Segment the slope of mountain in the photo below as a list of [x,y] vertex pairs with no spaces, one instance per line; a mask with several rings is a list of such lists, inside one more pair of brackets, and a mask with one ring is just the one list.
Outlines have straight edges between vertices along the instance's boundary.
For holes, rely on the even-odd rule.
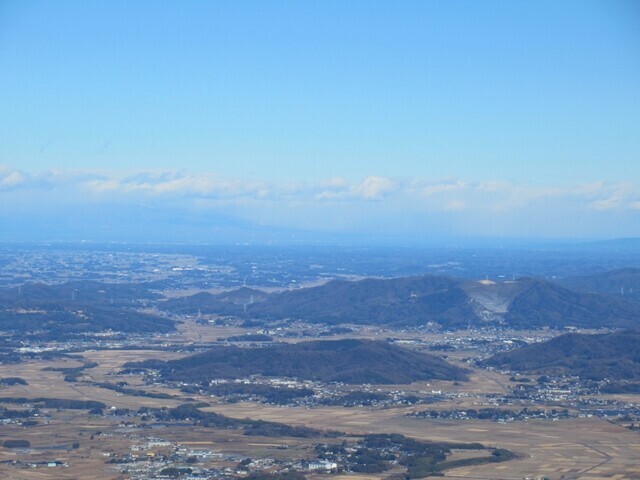
[[423,276],[421,277],[404,277],[392,279],[368,279],[357,281],[332,281],[317,287],[272,294],[263,301],[249,306],[247,312],[251,317],[266,319],[299,318],[310,322],[334,324],[343,323],[405,326],[426,324],[431,321],[453,328],[466,326],[479,320],[468,297],[462,288],[463,280],[439,276]]
[[66,283],[50,285],[41,283],[27,283],[20,287],[0,288],[0,307],[6,308],[15,306],[26,307],[33,307],[51,303],[72,303],[76,305],[94,305],[103,304],[113,306],[130,306],[145,301],[158,300],[162,296],[151,291],[146,284],[124,283],[108,283],[93,281],[74,281]]
[[562,335],[546,342],[527,346],[516,350],[499,354],[484,361],[485,365],[516,371],[543,374],[569,374],[593,379],[640,380],[640,330],[627,330],[606,334],[591,335],[572,333]]
[[217,294],[213,294],[206,292],[201,292],[190,296],[170,299],[161,304],[161,308],[176,314],[193,314],[197,313],[225,315],[239,315],[243,314],[245,305],[264,300],[269,295],[265,292],[260,290],[242,287],[241,288]]
[[86,308],[79,310],[58,304],[50,304],[46,308],[33,310],[0,310],[0,331],[18,333],[23,336],[28,335],[37,337],[44,340],[68,339],[70,335],[108,331],[135,333],[167,333],[175,330],[175,322],[163,317],[151,315],[128,309],[103,307],[93,308]]
[[524,289],[513,299],[504,317],[507,324],[515,328],[537,328],[545,326],[573,326],[585,328],[610,327],[632,327],[640,324],[640,305],[607,295],[581,293],[570,290],[551,282],[531,279],[524,279],[519,281]]
[[175,330],[175,322],[165,317],[143,313],[137,310],[147,303],[157,300],[160,295],[150,292],[144,284],[117,284],[88,281],[76,281],[58,285],[26,284],[20,287],[0,289],[0,331],[17,332],[23,335],[29,334],[45,339],[58,339],[67,337],[71,334],[92,333],[109,330],[114,331],[136,333],[165,333]]
[[623,268],[585,276],[570,277],[559,281],[565,287],[578,291],[590,293],[600,293],[607,294],[629,300],[640,301],[640,268]]
[[391,326],[415,326],[435,322],[448,329],[458,329],[492,323],[518,328],[562,327],[573,326],[586,328],[611,326],[629,328],[640,325],[640,304],[609,295],[576,292],[548,281],[526,278],[501,283],[485,282],[473,282],[442,276],[422,276],[387,279],[368,279],[357,281],[336,280],[317,287],[300,289],[271,294],[246,288],[217,295],[206,293],[163,302],[160,307],[175,313],[193,314],[197,312],[236,316],[247,319],[267,321],[300,319],[311,323],[384,325]]
[[206,381],[218,378],[241,378],[256,374],[275,377],[285,377],[328,382],[392,384],[403,384],[421,380],[443,379],[448,380],[466,380],[465,370],[452,365],[437,357],[396,346],[381,341],[361,340],[339,340],[335,341],[315,341],[292,344],[281,344],[259,348],[240,348],[232,346],[217,347],[202,353],[178,360],[164,362],[153,360],[127,366],[135,367],[158,368],[165,378],[186,381]]

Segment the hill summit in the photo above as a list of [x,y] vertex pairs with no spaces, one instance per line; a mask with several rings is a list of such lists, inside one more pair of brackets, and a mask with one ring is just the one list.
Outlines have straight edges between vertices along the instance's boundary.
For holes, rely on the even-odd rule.
[[587,334],[569,333],[542,343],[527,346],[513,351],[501,353],[485,360],[484,364],[512,370],[543,374],[569,374],[599,380],[607,378],[618,380],[640,380],[640,330],[627,330],[605,334]]
[[400,347],[380,341],[348,339],[332,341],[312,341],[293,344],[280,344],[259,348],[241,348],[233,346],[221,346],[182,359],[164,362],[154,360],[128,366],[136,367],[157,368],[166,379],[196,382],[224,378],[240,378],[256,375],[271,377],[287,377],[307,380],[329,382],[388,384],[404,384],[422,380],[466,380],[466,371],[434,356]]
[[334,280],[320,286],[268,294],[246,288],[214,295],[205,293],[164,302],[160,308],[176,313],[193,314],[197,312],[231,316],[260,321],[302,320],[310,323],[403,326],[425,325],[432,322],[448,329],[460,329],[488,324],[504,325],[515,328],[530,328],[575,326],[581,328],[617,327],[630,328],[637,326],[640,318],[640,304],[606,294],[574,291],[547,280],[528,278],[499,282],[477,282],[444,276],[425,275],[387,279],[367,279],[356,281]]

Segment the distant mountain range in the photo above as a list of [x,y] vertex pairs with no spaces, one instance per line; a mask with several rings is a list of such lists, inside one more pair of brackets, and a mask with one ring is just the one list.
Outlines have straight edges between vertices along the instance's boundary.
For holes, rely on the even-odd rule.
[[301,342],[296,344],[279,344],[258,348],[240,348],[233,346],[221,346],[183,359],[164,362],[155,360],[126,365],[133,368],[157,368],[166,379],[197,382],[223,378],[241,378],[257,374],[270,377],[286,377],[327,382],[387,384],[404,384],[422,380],[466,380],[466,371],[434,356],[418,352],[380,341],[349,340]]
[[574,326],[584,328],[615,327],[632,327],[640,325],[640,305],[633,303],[621,298],[595,293],[582,293],[567,289],[551,282],[529,279],[524,279],[515,283],[516,289],[506,312],[503,317],[507,325],[516,328],[535,328],[547,326],[554,327]]
[[615,327],[622,328],[640,327],[640,269],[623,269],[589,276],[568,278],[561,283],[529,278],[501,282],[473,281],[452,277],[428,275],[387,279],[371,278],[358,281],[334,280],[320,286],[272,293],[246,287],[217,294],[202,292],[186,297],[167,299],[155,291],[157,284],[135,284],[76,281],[58,285],[28,284],[17,287],[0,289],[0,331],[39,332],[40,336],[62,337],[67,333],[95,332],[108,330],[131,332],[168,332],[175,328],[174,321],[166,317],[140,312],[146,307],[155,307],[174,314],[183,315],[213,314],[235,317],[252,322],[289,321],[302,320],[310,323],[375,325],[397,327],[418,326],[432,323],[451,330],[488,325],[498,325],[521,329],[546,327],[559,328],[570,326],[581,328]]
[[270,294],[247,288],[215,295],[202,293],[161,303],[159,307],[175,313],[213,313],[263,321],[280,320],[302,320],[314,323],[338,324],[342,323],[396,326],[415,326],[434,322],[445,328],[456,329],[492,324],[521,328],[558,327],[574,326],[582,328],[615,327],[629,328],[640,325],[640,305],[623,297],[597,293],[575,291],[550,281],[526,278],[498,283],[485,281],[475,282],[444,276],[420,276],[389,279],[367,279],[359,281],[334,280],[320,286]]
[[178,314],[186,314],[191,315],[199,313],[206,314],[231,315],[240,315],[244,313],[245,305],[249,306],[251,303],[265,300],[270,295],[263,291],[244,287],[218,294],[213,294],[206,292],[202,292],[189,296],[169,299],[161,304],[163,309]]
[[19,287],[5,288],[0,288],[0,308],[6,308],[18,306],[25,307],[39,306],[52,303],[64,303],[71,302],[77,306],[86,306],[107,305],[115,307],[129,307],[133,305],[138,305],[142,302],[162,299],[162,295],[152,292],[146,284],[126,283],[110,283],[84,280],[58,284],[28,283]]
[[636,268],[626,268],[607,271],[591,275],[570,277],[559,281],[562,285],[577,291],[592,293],[598,293],[607,294],[628,300],[636,301],[640,302],[640,269]]
[[33,284],[26,284],[19,287],[0,289],[0,331],[17,332],[23,335],[30,334],[42,339],[68,339],[70,335],[111,331],[135,333],[165,333],[175,330],[175,322],[167,318],[140,312],[139,309],[146,304],[158,300],[161,296],[150,291],[146,286],[139,284],[127,284],[105,283],[90,281],[75,281],[57,285]]
[[516,350],[495,355],[482,363],[487,365],[509,370],[548,375],[553,374],[569,374],[599,380],[603,379],[622,380],[640,380],[640,330],[627,330],[606,334],[585,334],[569,333],[542,343],[527,346]]

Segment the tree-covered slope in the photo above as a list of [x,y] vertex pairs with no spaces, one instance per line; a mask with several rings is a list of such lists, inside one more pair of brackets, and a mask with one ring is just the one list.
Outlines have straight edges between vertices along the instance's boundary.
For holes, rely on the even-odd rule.
[[593,335],[573,333],[566,334],[542,343],[527,346],[516,350],[495,355],[483,362],[487,365],[510,370],[543,374],[567,374],[596,379],[640,380],[640,330],[626,330],[607,334],[597,334]]
[[295,344],[281,344],[259,348],[240,348],[232,346],[216,347],[205,352],[174,361],[162,362],[153,360],[128,366],[137,367],[158,368],[165,378],[186,381],[205,381],[221,378],[241,378],[253,375],[294,378],[327,382],[395,384],[403,384],[421,380],[443,379],[450,380],[462,380],[466,378],[465,371],[434,356],[410,350],[379,341],[363,340],[340,340],[303,342]]

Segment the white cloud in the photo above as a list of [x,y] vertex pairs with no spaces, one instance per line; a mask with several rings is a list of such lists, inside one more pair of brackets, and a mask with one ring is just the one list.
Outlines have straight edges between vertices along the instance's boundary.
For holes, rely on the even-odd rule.
[[452,182],[447,182],[431,184],[426,186],[421,189],[420,194],[423,197],[428,197],[434,195],[456,191],[458,191],[465,188],[465,183],[461,181],[450,181]]
[[472,182],[461,179],[432,180],[421,178],[392,178],[381,176],[369,176],[357,181],[349,181],[341,177],[334,177],[314,182],[271,182],[259,180],[225,179],[213,174],[196,174],[185,171],[135,171],[131,172],[76,170],[50,170],[28,173],[6,165],[0,167],[0,192],[23,190],[51,192],[62,195],[75,192],[97,201],[108,200],[112,197],[122,200],[156,199],[162,201],[180,198],[186,201],[232,202],[265,201],[303,205],[329,200],[331,205],[342,202],[357,202],[396,205],[411,211],[448,212],[514,212],[542,205],[590,211],[636,211],[640,209],[640,185],[627,182],[597,182],[557,187],[520,184],[497,180]]
[[25,180],[24,175],[20,172],[7,166],[0,166],[0,190],[7,189],[15,188],[22,184]]
[[567,197],[585,201],[589,209],[600,211],[607,211],[635,209],[634,205],[640,200],[640,187],[628,182],[598,182],[590,184],[579,185],[571,189]]
[[78,183],[78,187],[99,194],[114,192],[132,195],[148,195],[157,197],[170,196],[178,196],[208,198],[235,198],[243,196],[252,196],[258,198],[266,198],[270,192],[268,185],[264,182],[238,181],[221,179],[211,175],[197,175],[180,172],[144,172],[125,176],[113,175]]
[[382,176],[370,176],[354,180],[336,177],[315,181],[282,182],[223,178],[212,173],[198,174],[186,171],[47,170],[28,172],[9,166],[0,166],[0,221],[20,210],[22,217],[38,213],[45,209],[65,215],[80,203],[88,211],[112,210],[115,206],[152,208],[159,212],[196,212],[204,218],[231,218],[254,223],[317,231],[390,232],[457,232],[463,234],[498,235],[581,235],[608,235],[629,236],[640,235],[640,185],[629,182],[597,182],[559,186],[507,182],[499,180],[471,181],[464,179],[393,178]]
[[348,187],[348,182],[344,178],[336,176],[322,181],[320,182],[320,186],[327,189],[343,189]]
[[99,193],[111,192],[119,190],[121,186],[119,181],[112,179],[102,179],[100,180],[93,180],[86,183],[86,187],[91,191]]
[[322,187],[315,197],[321,200],[362,200],[366,201],[379,200],[395,191],[397,187],[397,183],[386,177],[370,176],[357,183],[350,184],[344,179],[337,177],[324,181],[320,182],[319,186]]
[[360,183],[352,187],[351,191],[354,196],[368,200],[380,199],[382,197],[394,191],[396,187],[395,183],[391,180],[385,177],[369,176]]

